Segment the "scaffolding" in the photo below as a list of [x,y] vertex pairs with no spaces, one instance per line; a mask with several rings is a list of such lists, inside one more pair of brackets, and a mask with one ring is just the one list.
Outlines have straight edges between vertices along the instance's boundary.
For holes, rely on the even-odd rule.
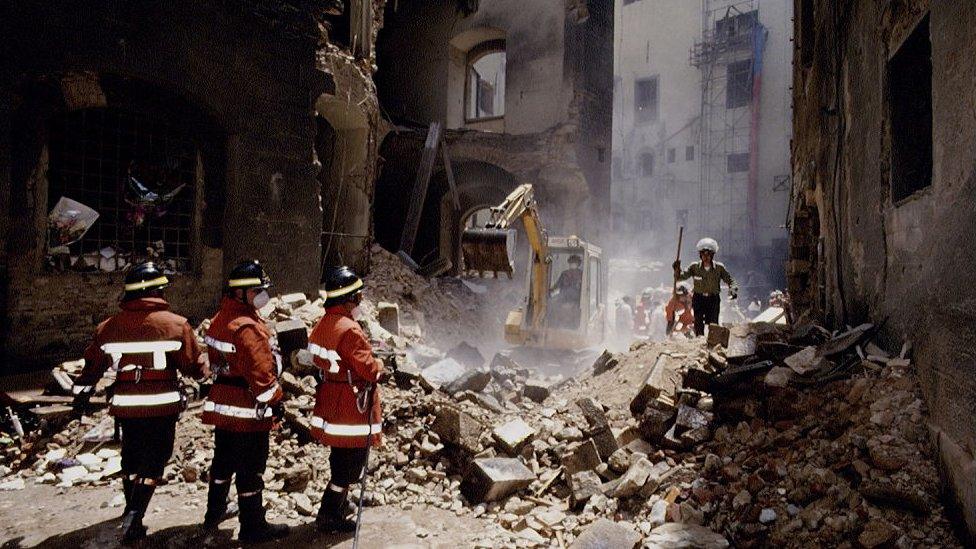
[[759,101],[757,79],[766,32],[759,23],[758,0],[702,0],[702,39],[694,44],[690,53],[690,64],[701,71],[700,200],[698,214],[699,234],[713,236],[721,242],[730,259],[746,259],[754,255],[756,245],[758,134]]

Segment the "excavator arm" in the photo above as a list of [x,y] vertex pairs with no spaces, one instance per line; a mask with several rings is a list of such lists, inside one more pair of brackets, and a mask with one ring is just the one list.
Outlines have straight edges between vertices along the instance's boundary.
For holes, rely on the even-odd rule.
[[513,263],[509,255],[509,228],[516,220],[521,219],[533,254],[531,285],[528,306],[529,319],[528,326],[532,328],[541,328],[546,315],[548,300],[549,273],[551,262],[546,233],[540,218],[531,184],[523,184],[516,189],[499,205],[491,209],[491,217],[485,228],[466,229],[462,235],[462,248],[466,268],[470,270],[501,272],[506,272],[511,276]]

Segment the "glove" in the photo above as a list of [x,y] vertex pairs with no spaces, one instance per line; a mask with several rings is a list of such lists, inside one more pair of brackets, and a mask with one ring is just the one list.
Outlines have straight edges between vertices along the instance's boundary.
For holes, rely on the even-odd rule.
[[280,422],[284,419],[285,413],[285,408],[283,402],[279,402],[271,406],[271,410],[272,416],[275,422]]
[[733,300],[737,299],[738,295],[738,287],[732,286],[729,290],[729,294],[731,299]]
[[680,260],[676,260],[672,265],[673,270],[678,271],[680,271],[681,267],[681,262]]

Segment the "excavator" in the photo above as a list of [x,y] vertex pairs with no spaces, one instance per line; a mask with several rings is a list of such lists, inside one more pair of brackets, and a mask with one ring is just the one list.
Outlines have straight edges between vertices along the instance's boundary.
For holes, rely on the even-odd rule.
[[508,313],[505,325],[505,341],[512,345],[551,350],[581,350],[601,343],[605,332],[605,285],[601,249],[575,236],[549,236],[543,227],[531,184],[521,184],[499,205],[491,208],[488,220],[484,226],[465,229],[460,240],[465,271],[477,271],[481,277],[486,272],[505,273],[511,278],[514,271],[514,222],[522,220],[531,252],[527,284],[529,293],[522,306]]

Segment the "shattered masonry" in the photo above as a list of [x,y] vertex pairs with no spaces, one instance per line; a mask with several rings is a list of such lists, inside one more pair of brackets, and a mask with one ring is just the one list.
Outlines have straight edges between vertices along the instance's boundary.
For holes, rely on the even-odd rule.
[[976,288],[969,274],[976,266],[970,243],[976,234],[974,144],[966,137],[974,132],[974,68],[969,62],[976,50],[970,29],[976,24],[976,8],[970,3],[915,0],[895,3],[796,1],[797,60],[794,64],[793,198],[791,255],[786,272],[795,309],[807,310],[835,326],[855,325],[870,318],[886,320],[881,338],[893,348],[910,338],[924,395],[931,412],[930,435],[939,453],[942,473],[965,516],[970,532],[976,531],[976,423],[971,420],[976,404],[976,371],[973,367],[973,342],[976,337]]

